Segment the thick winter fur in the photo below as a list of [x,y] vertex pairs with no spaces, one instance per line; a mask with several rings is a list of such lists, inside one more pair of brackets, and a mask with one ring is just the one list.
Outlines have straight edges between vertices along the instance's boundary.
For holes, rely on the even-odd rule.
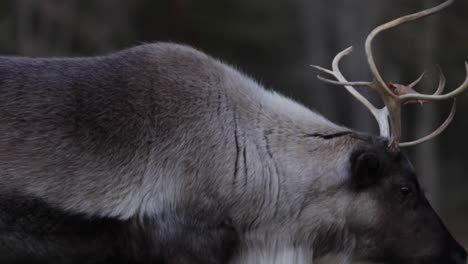
[[[0,196],[0,263],[31,264],[131,264],[206,263],[226,263],[231,256],[232,248],[236,246],[237,233],[228,226],[211,226],[203,222],[197,222],[195,217],[182,222],[169,217],[156,223],[153,219],[137,220],[120,220],[109,218],[90,218],[84,215],[67,213],[57,209],[37,199],[32,199],[25,197],[12,197]],[[175,233],[164,239],[159,238],[161,226],[170,222],[178,227]]]
[[[169,243],[173,249],[185,243],[196,252],[192,260],[204,255],[215,256],[220,252],[219,244],[228,241],[234,255],[232,263],[285,263],[311,263],[312,259],[334,253],[344,256],[344,262],[353,253],[368,258],[362,251],[359,228],[378,225],[383,205],[369,193],[353,188],[353,153],[361,149],[375,149],[385,152],[387,143],[357,133],[333,123],[304,107],[276,93],[269,91],[231,67],[189,47],[173,44],[161,43],[144,45],[103,57],[64,59],[40,59],[9,57],[0,58],[0,193],[10,196],[33,197],[57,209],[90,217],[100,217],[139,222],[157,238],[155,253],[161,248],[160,243]],[[182,240],[191,231],[203,238]],[[222,231],[227,226],[235,231],[236,235]],[[222,263],[221,258],[213,257],[213,263]],[[380,154],[387,161],[394,158]]]
[[41,263],[59,264],[84,263],[88,264],[107,263],[127,263],[132,253],[129,249],[124,247],[125,233],[119,220],[107,219],[88,219],[82,216],[70,214],[53,208],[36,199],[29,199],[25,197],[12,197],[0,196],[0,263],[7,263],[24,264],[28,263],[35,264]]
[[[266,91],[255,83],[227,66],[192,49],[182,46],[167,44],[141,46],[103,58],[60,59],[2,58],[0,76],[0,110],[1,114],[0,139],[2,178],[9,180],[0,186],[3,193],[15,192],[42,198],[63,208],[92,215],[113,216],[124,219],[136,215],[151,215],[186,203],[229,204],[222,201],[228,197],[245,195],[244,181],[248,181],[247,187],[254,188],[271,183],[270,195],[275,196],[278,192],[275,182],[276,171],[263,174],[262,168],[269,169],[276,158],[267,151],[286,159],[300,157],[310,163],[310,152],[321,150],[319,157],[336,158],[336,151],[350,151],[335,141],[346,141],[346,137],[333,140],[305,136],[312,133],[329,134],[346,131],[306,109],[276,94]],[[328,142],[343,149],[331,149],[326,146],[315,149],[313,142]],[[344,175],[346,163],[335,169],[337,175]],[[311,166],[318,173],[330,172],[322,166]],[[293,148],[304,144],[310,145],[312,149],[301,148],[300,153]],[[268,176],[272,181],[260,180],[260,176]],[[243,152],[251,163],[243,160]],[[303,168],[287,168],[294,171]],[[318,160],[313,163],[325,163]]]
[[[193,49],[173,44],[154,44],[141,46],[102,58],[57,59],[1,58],[0,69],[0,164],[2,193],[36,197],[58,207],[72,212],[125,219],[135,216],[157,216],[191,210],[223,212],[243,230],[254,229],[266,222],[279,225],[293,217],[307,216],[305,204],[315,189],[319,191],[346,179],[349,153],[354,140],[345,136],[330,140],[316,135],[327,135],[348,131],[331,123],[307,109],[261,87],[256,83],[231,68]],[[200,212],[201,217],[211,217]]]

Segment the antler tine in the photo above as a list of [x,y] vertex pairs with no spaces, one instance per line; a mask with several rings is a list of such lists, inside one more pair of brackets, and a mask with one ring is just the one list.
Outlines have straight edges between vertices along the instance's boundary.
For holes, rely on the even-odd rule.
[[329,83],[337,85],[341,85],[369,110],[372,114],[378,123],[380,131],[380,135],[387,137],[389,136],[388,112],[386,108],[378,109],[356,90],[352,85],[368,86],[369,87],[374,88],[373,83],[371,82],[348,82],[341,72],[339,65],[340,62],[343,57],[350,54],[353,50],[353,47],[349,47],[337,54],[334,58],[332,64],[332,71],[316,65],[311,65],[311,66],[336,78],[338,80],[336,81],[324,78],[319,75],[317,76],[319,80]]
[[440,11],[452,4],[454,0],[448,0],[435,7],[428,9],[412,14],[401,17],[381,25],[372,30],[366,39],[365,44],[365,49],[367,56],[368,63],[371,71],[375,79],[379,84],[377,87],[384,90],[379,91],[388,96],[394,97],[396,96],[389,88],[385,83],[380,74],[375,63],[372,52],[372,42],[375,37],[380,33],[384,31],[395,27],[405,23],[419,19],[423,17],[431,15]]
[[435,95],[439,95],[444,91],[446,82],[446,79],[440,67],[438,67],[439,73],[439,84],[437,90],[432,94]]
[[[400,96],[400,100],[402,101],[415,100],[428,100],[426,101],[444,100],[455,97],[456,96],[462,93],[466,90],[468,89],[468,62],[465,62],[465,66],[466,76],[464,82],[457,88],[450,92],[446,94],[440,95],[444,87],[440,88],[440,85],[436,92],[432,95],[420,94],[409,94]],[[441,80],[442,86],[445,86],[445,78],[442,73],[441,76]]]
[[[332,69],[335,74],[335,76],[339,81],[343,82],[347,82],[346,78],[343,75],[339,67],[339,64],[341,60],[344,56],[348,55],[353,51],[353,47],[349,47],[336,55],[333,60],[332,63]],[[363,96],[358,92],[355,89],[355,88],[349,85],[344,85],[345,89],[349,92],[359,101],[367,107],[371,112],[375,110],[376,108]],[[370,83],[365,84],[370,86]]]
[[372,113],[379,109],[377,109],[364,97],[350,85],[367,85],[371,83],[367,82],[348,82],[341,72],[339,68],[339,64],[341,60],[344,56],[349,55],[353,51],[353,47],[348,47],[339,53],[335,56],[332,63],[332,67],[333,71],[324,68],[316,65],[310,65],[319,70],[327,73],[335,77],[338,81],[329,80],[318,75],[317,77],[322,81],[333,84],[339,85],[343,85],[354,97],[368,108]]
[[371,85],[371,82],[364,81],[350,82],[342,82],[329,79],[323,77],[319,75],[317,75],[317,78],[322,81],[328,83],[336,85],[345,86],[343,85],[352,86],[367,86]]
[[[390,126],[388,121],[389,113],[386,107],[379,109],[372,104],[363,96],[358,92],[352,86],[348,85],[344,85],[345,89],[349,92],[368,109],[372,114],[376,120],[378,124],[381,136],[388,137],[390,132]],[[335,74],[335,76],[339,81],[346,82],[345,78],[342,74],[339,68],[339,64],[342,58],[346,55],[350,54],[354,50],[350,47],[344,50],[336,55],[332,62],[332,69]],[[373,89],[377,89],[370,81],[367,86]]]
[[425,74],[425,72],[423,72],[417,79],[408,85],[406,85],[410,88],[413,88],[415,86],[421,81]]
[[443,123],[443,124],[438,127],[438,128],[428,135],[419,139],[413,141],[407,142],[399,143],[399,147],[404,147],[413,146],[427,141],[437,136],[446,129],[453,119],[454,116],[456,111],[456,100],[454,97],[454,101],[452,105],[451,110],[449,115]]

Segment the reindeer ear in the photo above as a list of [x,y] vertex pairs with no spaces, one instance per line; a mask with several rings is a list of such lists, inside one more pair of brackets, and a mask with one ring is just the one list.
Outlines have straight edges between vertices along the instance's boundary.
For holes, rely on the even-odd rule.
[[351,165],[352,181],[354,185],[358,188],[366,188],[378,182],[382,175],[382,158],[380,154],[374,150],[361,150],[354,153],[351,158]]

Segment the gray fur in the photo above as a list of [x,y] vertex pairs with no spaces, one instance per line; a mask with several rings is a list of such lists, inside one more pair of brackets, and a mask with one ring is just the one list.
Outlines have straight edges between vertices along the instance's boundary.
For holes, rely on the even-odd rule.
[[[49,59],[1,58],[1,83],[0,110],[2,114],[0,132],[2,191],[34,196],[73,211],[97,215],[127,218],[136,214],[149,215],[159,212],[166,206],[193,201],[208,203],[214,201],[222,205],[228,196],[241,203],[243,212],[247,201],[257,208],[266,200],[276,203],[277,199],[251,198],[248,194],[257,196],[259,191],[273,198],[277,198],[279,174],[294,175],[294,193],[301,186],[324,173],[330,174],[330,168],[316,165],[330,163],[310,159],[310,152],[316,152],[325,159],[334,159],[340,150],[342,138],[332,141],[303,137],[309,133],[333,133],[343,130],[308,110],[262,88],[229,67],[190,48],[169,44],[156,44],[142,46],[106,57],[75,59]],[[337,176],[346,169],[344,164],[334,170]],[[245,215],[243,221],[248,222],[253,216]],[[241,155],[245,151],[246,162]],[[304,161],[297,165],[296,159]],[[286,183],[291,179],[281,178]],[[262,204],[267,207],[276,205]]]
[[[101,57],[65,59],[39,59],[11,57],[0,57],[0,193],[38,198],[54,206],[70,212],[102,217],[163,219],[167,215],[199,218],[207,222],[228,218],[241,235],[240,245],[233,263],[258,263],[259,259],[248,260],[256,252],[276,251],[280,255],[310,263],[312,259],[333,252],[353,254],[358,238],[347,226],[350,219],[371,224],[377,223],[379,204],[366,194],[358,195],[349,189],[351,155],[358,148],[371,143],[368,138],[333,123],[302,106],[276,93],[266,90],[254,81],[225,64],[189,47],[165,43],[144,45]],[[160,239],[178,228],[170,222],[161,225]]]

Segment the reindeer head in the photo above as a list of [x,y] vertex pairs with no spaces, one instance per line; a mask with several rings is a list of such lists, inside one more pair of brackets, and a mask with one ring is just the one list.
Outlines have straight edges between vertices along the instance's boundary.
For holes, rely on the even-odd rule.
[[[455,113],[455,97],[468,89],[468,63],[465,62],[467,77],[459,87],[448,93],[442,94],[445,84],[445,77],[440,72],[440,81],[436,91],[429,95],[418,93],[412,89],[421,80],[422,76],[409,85],[386,83],[381,76],[376,66],[372,52],[372,42],[379,33],[402,24],[436,13],[450,5],[454,0],[449,0],[437,6],[414,14],[401,17],[377,27],[368,35],[365,45],[368,64],[374,81],[348,82],[339,69],[340,60],[352,51],[351,47],[337,54],[333,61],[331,70],[312,65],[317,69],[334,77],[336,81],[317,76],[320,80],[337,85],[342,85],[357,99],[368,108],[377,121],[380,129],[380,136],[386,140],[363,145],[354,152],[351,159],[351,185],[353,189],[355,205],[348,215],[348,231],[355,234],[355,247],[357,257],[361,259],[394,263],[466,263],[466,252],[452,237],[426,199],[417,181],[412,165],[400,150],[401,147],[412,146],[433,138],[442,132],[450,123]],[[401,142],[401,107],[406,104],[421,103],[444,100],[454,98],[451,112],[443,124],[429,135],[410,142]],[[366,86],[377,92],[386,106],[380,109],[371,104],[368,100],[355,90],[352,86]],[[358,205],[365,202],[372,205],[367,207]],[[370,207],[372,213],[367,212]]]

